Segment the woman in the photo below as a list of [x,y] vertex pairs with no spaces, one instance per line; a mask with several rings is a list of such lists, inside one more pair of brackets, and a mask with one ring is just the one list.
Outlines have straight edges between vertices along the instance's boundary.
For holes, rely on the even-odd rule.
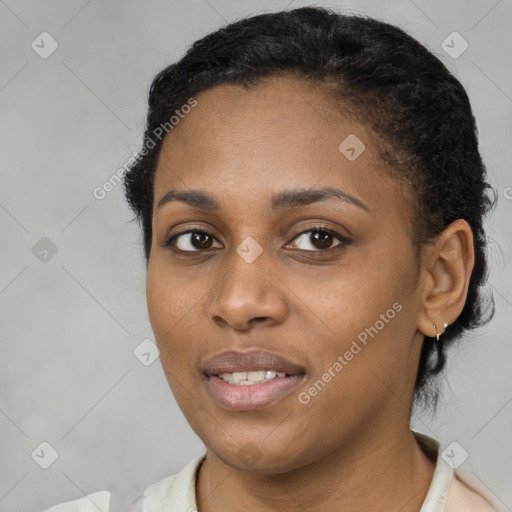
[[206,453],[190,462],[182,471],[154,484],[130,504],[103,491],[49,510],[218,511],[240,509],[263,512],[278,509],[426,512],[485,511],[496,510],[487,497],[460,478],[434,438],[409,430],[413,404],[436,405],[435,375],[444,367],[446,349],[466,331],[486,322],[480,291],[487,273],[483,219],[493,205],[478,147],[475,124],[466,91],[437,58],[400,29],[374,20],[311,7],[245,18],[197,41],[184,57],[158,74],[151,87],[144,146],[124,178],[127,201],[141,222],[147,268],[147,305],[165,374],[176,399],[190,425],[205,444]]

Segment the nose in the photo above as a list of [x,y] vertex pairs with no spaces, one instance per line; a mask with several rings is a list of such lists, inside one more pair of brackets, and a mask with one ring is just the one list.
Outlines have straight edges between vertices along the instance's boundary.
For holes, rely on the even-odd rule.
[[215,286],[209,307],[210,316],[216,324],[222,327],[228,326],[237,331],[248,331],[256,324],[278,325],[285,320],[288,310],[284,285],[270,266],[263,253],[254,261],[250,263],[244,260],[235,250],[233,255],[227,263],[227,270]]

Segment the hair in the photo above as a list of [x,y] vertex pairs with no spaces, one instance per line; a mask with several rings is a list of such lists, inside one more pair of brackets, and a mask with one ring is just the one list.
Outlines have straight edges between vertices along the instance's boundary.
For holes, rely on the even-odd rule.
[[[416,402],[437,406],[438,392],[433,378],[445,367],[447,348],[467,331],[486,323],[495,315],[494,300],[491,292],[485,301],[481,289],[488,276],[485,234],[482,221],[496,204],[496,193],[486,181],[486,171],[479,153],[476,123],[465,89],[436,56],[398,27],[360,15],[345,15],[326,8],[306,7],[287,11],[262,14],[238,20],[196,41],[179,61],[167,67],[156,75],[150,87],[143,147],[125,173],[123,183],[127,201],[142,228],[145,259],[148,265],[152,238],[153,180],[164,136],[154,138],[193,96],[218,85],[233,84],[248,88],[255,87],[265,79],[276,77],[290,77],[319,85],[332,95],[333,104],[371,127],[379,142],[379,150],[389,175],[408,185],[410,193],[412,239],[417,255],[455,219],[465,219],[473,231],[475,261],[463,310],[438,341],[426,336],[423,343],[414,389]],[[494,201],[486,194],[490,190],[494,191]]]

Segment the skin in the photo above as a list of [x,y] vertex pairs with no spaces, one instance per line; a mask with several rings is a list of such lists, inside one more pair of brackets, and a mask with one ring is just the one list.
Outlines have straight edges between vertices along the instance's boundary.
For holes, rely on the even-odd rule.
[[[252,512],[302,508],[309,511],[369,510],[419,512],[432,478],[435,464],[422,451],[409,428],[415,378],[423,337],[443,333],[443,323],[452,324],[463,309],[474,258],[471,228],[463,219],[454,222],[416,258],[411,239],[411,198],[405,189],[387,175],[378,151],[378,140],[370,128],[336,111],[331,98],[320,87],[284,77],[268,79],[250,90],[224,84],[197,95],[198,104],[165,139],[155,175],[154,190],[153,237],[147,275],[147,299],[150,321],[161,353],[160,358],[170,387],[189,424],[205,444],[207,456],[198,473],[196,499],[199,512],[242,509]],[[306,381],[292,393],[259,410],[231,411],[215,403],[207,392],[200,366],[208,357],[232,349],[242,351],[257,349],[272,351],[306,367]],[[297,395],[311,387],[355,341],[359,333],[379,320],[396,301],[403,307],[307,405],[299,402]],[[334,198],[273,213],[270,209],[271,195],[294,188],[317,188],[325,186],[337,187],[361,200],[370,211]],[[157,208],[158,200],[171,189],[183,191],[200,189],[216,197],[222,208],[211,213],[177,200]],[[344,247],[335,236],[329,246],[317,243],[308,229],[317,224],[331,228],[352,241]],[[355,134],[367,147],[355,161],[349,161],[337,147],[349,134]],[[180,237],[181,254],[164,245],[168,236],[200,227],[212,234],[198,243],[188,233]],[[236,248],[249,236],[256,240],[264,252],[250,264],[238,255]],[[248,462],[239,455],[250,453]]]

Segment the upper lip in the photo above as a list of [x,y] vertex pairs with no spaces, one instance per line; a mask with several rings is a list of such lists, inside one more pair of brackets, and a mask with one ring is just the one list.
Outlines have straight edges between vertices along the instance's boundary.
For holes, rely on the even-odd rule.
[[306,372],[302,366],[298,365],[279,355],[266,351],[239,352],[234,350],[230,350],[208,359],[202,368],[203,372],[209,375],[217,375],[225,373],[243,372],[265,370],[272,370],[278,372],[284,372],[290,375],[302,374]]

